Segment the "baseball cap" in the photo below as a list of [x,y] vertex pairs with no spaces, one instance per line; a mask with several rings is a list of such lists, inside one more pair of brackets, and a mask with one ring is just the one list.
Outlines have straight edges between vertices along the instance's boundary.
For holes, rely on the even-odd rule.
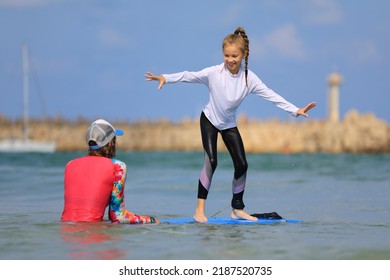
[[99,119],[95,121],[94,121],[87,130],[86,135],[86,141],[87,145],[89,145],[89,141],[93,141],[97,143],[96,144],[95,146],[89,146],[91,149],[96,150],[106,145],[116,136],[120,136],[124,134],[123,130],[116,129],[108,122],[103,119]]

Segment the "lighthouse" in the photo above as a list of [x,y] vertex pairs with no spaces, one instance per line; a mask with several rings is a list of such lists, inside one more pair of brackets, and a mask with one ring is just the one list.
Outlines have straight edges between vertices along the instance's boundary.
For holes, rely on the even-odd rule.
[[339,122],[339,87],[342,81],[342,77],[336,72],[334,72],[329,75],[328,80],[329,87],[328,98],[328,120],[334,122]]

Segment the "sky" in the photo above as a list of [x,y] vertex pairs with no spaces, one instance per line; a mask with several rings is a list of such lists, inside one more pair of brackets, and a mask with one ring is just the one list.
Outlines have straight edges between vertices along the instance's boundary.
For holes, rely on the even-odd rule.
[[[249,67],[266,85],[300,108],[312,101],[317,101],[317,106],[309,112],[312,119],[323,119],[327,117],[328,76],[336,70],[343,78],[340,88],[340,118],[344,117],[350,110],[355,109],[361,114],[372,113],[381,119],[390,122],[389,106],[390,102],[390,1],[376,0],[298,0],[294,1],[276,0],[199,0],[195,1],[175,0],[157,0],[141,1],[119,0],[0,0],[0,114],[15,120],[23,115],[22,88],[22,43],[28,43],[30,58],[30,116],[34,118],[59,117],[71,120],[104,118],[110,121],[125,121],[156,120],[163,118],[173,121],[179,121],[185,118],[197,119],[208,100],[208,90],[204,85],[180,83],[166,85],[158,92],[156,82],[146,82],[144,75],[147,71],[157,74],[199,70],[223,62],[221,45],[223,38],[240,26],[245,29],[250,41]],[[296,121],[289,114],[257,96],[248,96],[239,110],[237,115],[246,114],[250,119]]]

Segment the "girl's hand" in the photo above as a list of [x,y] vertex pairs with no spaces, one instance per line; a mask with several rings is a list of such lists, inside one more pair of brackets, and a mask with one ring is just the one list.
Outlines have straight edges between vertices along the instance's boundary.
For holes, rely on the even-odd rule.
[[300,108],[296,113],[298,117],[299,116],[302,115],[300,116],[308,117],[309,115],[305,113],[314,107],[316,106],[316,102],[312,102],[310,103],[304,107]]
[[147,72],[145,75],[146,80],[149,81],[155,80],[159,82],[158,90],[160,90],[165,83],[166,81],[167,80],[163,77],[165,76],[159,75],[157,76],[150,72]]

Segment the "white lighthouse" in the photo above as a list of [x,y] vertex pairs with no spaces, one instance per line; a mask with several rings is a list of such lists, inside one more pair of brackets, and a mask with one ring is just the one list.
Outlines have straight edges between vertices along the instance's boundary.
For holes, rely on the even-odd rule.
[[334,122],[339,122],[339,87],[342,81],[342,77],[336,72],[334,72],[329,75],[328,80],[329,85],[328,100],[328,120]]

